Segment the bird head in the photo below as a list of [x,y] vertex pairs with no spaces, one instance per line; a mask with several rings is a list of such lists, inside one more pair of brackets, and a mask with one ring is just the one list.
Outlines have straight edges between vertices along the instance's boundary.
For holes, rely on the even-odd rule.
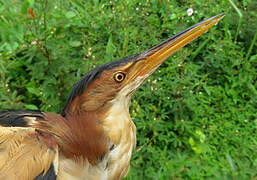
[[80,113],[85,111],[90,112],[103,111],[108,109],[115,103],[117,103],[128,108],[130,103],[130,99],[136,90],[144,81],[148,77],[170,56],[175,52],[205,32],[220,21],[224,17],[224,13],[221,14],[203,21],[179,33],[148,50],[122,59],[113,61],[95,68],[89,72],[75,85],[64,109],[61,115],[65,116],[68,114]]

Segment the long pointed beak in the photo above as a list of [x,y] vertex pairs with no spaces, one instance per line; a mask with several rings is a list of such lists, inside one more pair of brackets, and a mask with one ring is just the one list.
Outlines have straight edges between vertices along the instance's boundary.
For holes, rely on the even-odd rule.
[[148,50],[140,54],[139,59],[143,60],[143,62],[142,62],[135,66],[134,77],[141,76],[143,76],[147,74],[149,75],[160,65],[169,57],[175,52],[198,37],[204,33],[213,26],[217,24],[225,15],[225,12],[205,20],[192,26],[185,30],[168,39]]

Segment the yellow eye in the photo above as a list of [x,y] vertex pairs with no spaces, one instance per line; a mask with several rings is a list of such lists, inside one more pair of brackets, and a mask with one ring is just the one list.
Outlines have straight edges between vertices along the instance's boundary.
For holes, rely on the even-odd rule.
[[125,79],[126,75],[126,74],[122,72],[119,72],[115,73],[113,77],[116,82],[120,83],[121,82]]

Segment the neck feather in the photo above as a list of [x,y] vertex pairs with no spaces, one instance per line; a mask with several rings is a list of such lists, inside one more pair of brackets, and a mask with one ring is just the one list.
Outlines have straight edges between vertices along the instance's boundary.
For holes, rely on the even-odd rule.
[[79,114],[71,116],[72,115],[68,115],[64,118],[61,116],[54,114],[45,114],[45,119],[48,121],[41,121],[39,125],[40,129],[48,132],[54,136],[57,140],[60,149],[60,153],[67,158],[76,160],[81,158],[86,159],[92,164],[96,163],[107,153],[109,149],[108,143],[108,139],[104,131],[104,129],[99,120],[95,112],[84,112]]

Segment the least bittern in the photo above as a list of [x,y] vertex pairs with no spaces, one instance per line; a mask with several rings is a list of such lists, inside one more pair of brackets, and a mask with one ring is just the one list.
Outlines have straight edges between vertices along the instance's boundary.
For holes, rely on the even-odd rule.
[[136,143],[136,128],[130,117],[129,110],[130,102],[131,98],[136,90],[143,82],[150,75],[170,56],[176,51],[202,34],[217,23],[224,17],[224,13],[203,21],[183,31],[148,50],[141,53],[137,54],[99,66],[86,74],[74,87],[61,114],[56,114],[33,111],[6,111],[0,113],[0,179],[17,179],[21,180],[38,179],[58,179],[62,180],[83,179],[120,179],[127,175],[129,168],[132,151]]

